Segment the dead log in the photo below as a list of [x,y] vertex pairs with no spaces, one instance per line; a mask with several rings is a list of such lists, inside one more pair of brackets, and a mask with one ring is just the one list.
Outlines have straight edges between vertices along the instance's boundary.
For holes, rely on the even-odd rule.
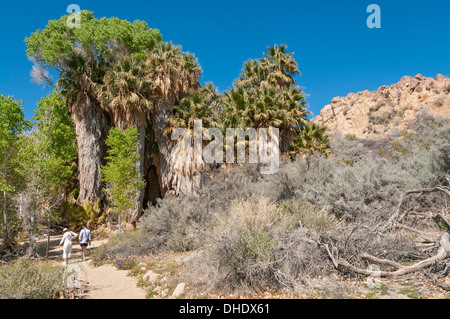
[[[381,264],[387,264],[397,269],[397,270],[391,272],[383,271],[376,273],[382,277],[396,277],[415,272],[426,267],[430,266],[437,261],[445,260],[450,254],[450,233],[447,232],[442,235],[440,239],[440,243],[438,251],[436,255],[427,259],[421,261],[413,265],[409,266],[404,266],[395,262],[390,260],[380,259],[365,253],[361,254],[360,257],[368,259]],[[352,265],[345,260],[336,259],[331,253],[330,250],[325,247],[326,250],[336,269],[341,270],[342,267],[346,268],[356,273],[368,276],[373,275],[375,272],[359,268]]]

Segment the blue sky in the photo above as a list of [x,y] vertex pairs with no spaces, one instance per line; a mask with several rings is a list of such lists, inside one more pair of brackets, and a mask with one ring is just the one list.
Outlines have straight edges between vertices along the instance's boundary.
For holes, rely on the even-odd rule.
[[[144,20],[153,28],[160,29],[164,40],[182,45],[184,51],[195,53],[203,69],[202,82],[212,81],[222,91],[227,89],[238,76],[245,60],[261,57],[267,46],[286,43],[289,50],[294,52],[302,74],[297,79],[298,84],[305,89],[310,110],[316,115],[333,97],[363,90],[375,90],[381,86],[396,83],[403,76],[421,74],[432,77],[440,73],[450,77],[450,1],[444,0],[340,0],[250,1],[244,0],[212,1],[133,1],[87,1],[77,0],[27,1],[2,2],[0,12],[0,36],[2,43],[0,54],[0,93],[24,100],[26,118],[31,118],[37,101],[47,94],[49,90],[32,83],[30,76],[31,64],[26,58],[24,38],[39,28],[44,28],[48,21],[64,15],[69,4],[76,3],[83,9],[93,11],[96,17],[117,17],[131,21]],[[381,7],[381,29],[369,29],[366,24],[367,17],[371,14],[366,12],[367,6],[374,3]]]

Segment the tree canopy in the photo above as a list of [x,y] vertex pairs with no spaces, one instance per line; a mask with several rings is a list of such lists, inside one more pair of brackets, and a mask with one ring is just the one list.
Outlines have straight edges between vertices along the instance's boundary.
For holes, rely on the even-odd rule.
[[[145,60],[148,51],[152,50],[156,44],[163,40],[159,30],[149,29],[146,22],[137,20],[132,23],[128,21],[115,18],[95,18],[93,12],[82,10],[81,15],[81,28],[70,28],[67,24],[67,15],[63,16],[58,20],[51,20],[45,28],[37,31],[25,39],[27,46],[27,55],[33,59],[38,69],[43,71],[38,73],[45,78],[44,82],[62,89],[64,93],[69,93],[83,84],[83,79],[89,83],[102,83],[103,77],[111,64],[124,57],[131,56],[138,60]],[[61,74],[57,83],[53,83],[47,68],[52,68]]]

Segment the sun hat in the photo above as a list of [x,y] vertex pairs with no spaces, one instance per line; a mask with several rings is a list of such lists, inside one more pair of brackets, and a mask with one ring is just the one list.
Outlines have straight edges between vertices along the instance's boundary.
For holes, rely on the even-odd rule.
[[67,227],[66,229],[65,227],[63,230],[63,233],[68,231]]

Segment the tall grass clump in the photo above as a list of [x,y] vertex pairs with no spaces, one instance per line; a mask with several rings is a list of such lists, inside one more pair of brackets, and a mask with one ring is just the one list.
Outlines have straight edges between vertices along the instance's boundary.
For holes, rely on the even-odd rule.
[[60,268],[44,263],[38,263],[26,258],[21,258],[7,265],[0,266],[0,299],[56,299],[60,296],[58,294],[63,288],[63,276]]

